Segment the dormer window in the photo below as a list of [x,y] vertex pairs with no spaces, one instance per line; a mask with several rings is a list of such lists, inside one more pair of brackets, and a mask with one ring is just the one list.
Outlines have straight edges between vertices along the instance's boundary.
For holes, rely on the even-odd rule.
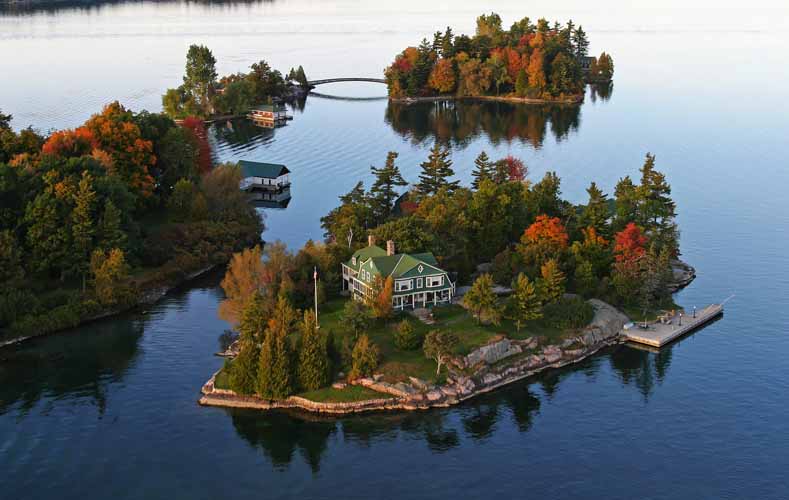
[[353,256],[352,259],[352,263],[355,267],[357,264],[357,260],[356,256]]

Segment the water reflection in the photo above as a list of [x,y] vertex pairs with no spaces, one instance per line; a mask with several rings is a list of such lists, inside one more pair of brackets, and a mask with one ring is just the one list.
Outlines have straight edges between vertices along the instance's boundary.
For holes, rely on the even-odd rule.
[[590,84],[590,98],[593,103],[599,99],[604,102],[609,101],[613,93],[614,81],[604,83]]
[[610,355],[611,365],[618,375],[623,384],[635,386],[642,395],[646,402],[654,390],[656,385],[660,385],[664,380],[671,362],[672,352],[676,344],[672,344],[654,352],[648,349],[636,348],[626,346],[618,349]]
[[580,105],[527,105],[502,102],[464,100],[460,101],[424,102],[409,104],[389,102],[384,119],[396,132],[417,144],[438,141],[450,144],[454,147],[465,147],[484,134],[494,146],[506,142],[518,141],[530,144],[534,148],[541,148],[549,131],[558,143],[580,128]]
[[198,5],[208,7],[217,6],[221,7],[239,5],[271,4],[276,0],[45,0],[41,1],[35,0],[22,0],[16,2],[0,3],[0,14],[23,15],[31,15],[42,12],[51,13],[62,11],[73,11],[79,13],[93,13],[112,6],[126,4],[171,4],[176,3],[188,5]]
[[146,325],[146,318],[137,319],[119,320],[102,323],[91,328],[85,328],[78,333],[64,333],[0,351],[0,414],[6,413],[13,405],[20,404],[16,413],[23,416],[28,414],[43,397],[53,400],[88,399],[94,403],[100,416],[106,413],[108,386],[115,381],[121,380],[137,355],[139,343]]

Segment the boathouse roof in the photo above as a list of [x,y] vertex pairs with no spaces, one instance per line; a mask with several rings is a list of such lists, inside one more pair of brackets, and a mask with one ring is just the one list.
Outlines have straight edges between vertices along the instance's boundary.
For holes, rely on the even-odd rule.
[[242,175],[244,178],[253,177],[268,178],[275,179],[280,176],[290,173],[290,172],[286,166],[281,164],[259,162],[244,160],[240,160],[238,163],[242,171]]

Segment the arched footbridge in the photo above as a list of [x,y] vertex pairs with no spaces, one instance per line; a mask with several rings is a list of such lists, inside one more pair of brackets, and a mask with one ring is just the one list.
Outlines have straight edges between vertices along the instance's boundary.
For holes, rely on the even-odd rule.
[[386,84],[386,80],[377,78],[351,77],[347,77],[343,78],[334,78],[317,80],[307,81],[308,85],[313,87],[318,85],[334,83],[345,82],[365,82]]

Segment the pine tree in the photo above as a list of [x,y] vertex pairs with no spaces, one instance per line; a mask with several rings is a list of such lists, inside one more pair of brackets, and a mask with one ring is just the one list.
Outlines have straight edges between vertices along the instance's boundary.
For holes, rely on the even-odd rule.
[[296,69],[295,79],[302,87],[307,88],[309,85],[307,77],[303,68],[300,64],[297,70]]
[[580,59],[587,56],[589,44],[586,34],[580,25],[577,29],[572,32],[572,36],[573,46],[575,52],[575,56]]
[[515,90],[518,97],[525,97],[528,93],[529,87],[528,76],[526,71],[524,68],[520,68],[517,74],[515,85]]
[[664,246],[675,249],[677,245],[677,232],[675,220],[676,206],[670,196],[671,188],[665,179],[665,175],[655,169],[655,156],[648,153],[641,169],[641,184],[637,189],[638,202],[637,223],[645,229],[647,233],[655,239],[661,249]]
[[492,169],[493,165],[485,151],[482,151],[475,160],[475,169],[471,172],[474,179],[472,182],[472,188],[476,191],[479,187],[480,183],[484,180],[491,180],[492,176]]
[[513,294],[509,297],[508,306],[508,317],[514,321],[516,325],[516,329],[519,331],[523,323],[531,320],[542,318],[542,306],[539,299],[535,285],[529,281],[528,277],[521,272],[512,283]]
[[298,375],[299,385],[302,390],[315,390],[328,384],[330,380],[330,366],[327,339],[316,327],[317,325],[312,311],[305,311],[303,320],[300,326],[302,335],[300,344],[299,355]]
[[296,319],[296,312],[285,297],[280,297],[270,319],[265,338],[259,357],[257,392],[262,397],[272,399],[284,399],[294,392],[293,364],[294,360],[289,334]]
[[428,160],[421,164],[422,172],[419,177],[420,180],[417,186],[418,191],[425,196],[437,193],[440,189],[446,188],[451,192],[458,187],[459,181],[451,182],[447,180],[455,174],[452,168],[452,162],[449,158],[450,154],[449,148],[442,148],[440,144],[436,142],[430,153]]
[[609,215],[609,211],[607,195],[598,188],[595,182],[592,182],[587,191],[589,198],[587,205],[583,209],[580,219],[582,227],[594,227],[599,234],[604,235],[609,235],[609,230],[608,221]]
[[636,187],[629,176],[625,176],[624,178],[620,179],[615,188],[615,204],[616,210],[613,227],[615,232],[621,231],[631,222],[635,222],[637,217],[638,205],[638,191]]
[[367,334],[362,334],[355,344],[352,353],[352,368],[349,376],[352,380],[355,379],[371,376],[378,366],[380,355],[380,351],[376,345],[370,340]]
[[385,166],[381,168],[371,167],[371,172],[375,175],[376,179],[370,190],[371,197],[370,202],[373,208],[373,211],[378,221],[383,222],[390,216],[394,202],[397,198],[398,194],[395,189],[407,185],[394,161],[399,155],[395,152],[388,152]]
[[110,199],[106,199],[104,206],[103,213],[99,221],[97,230],[98,246],[105,250],[115,248],[126,249],[127,237],[125,233],[121,228],[121,212]]
[[441,51],[442,57],[446,58],[450,58],[454,56],[453,35],[451,28],[448,26],[442,38]]
[[489,322],[495,325],[499,324],[501,316],[501,308],[493,289],[494,284],[491,274],[483,274],[474,281],[471,288],[463,297],[463,304],[470,310],[477,319],[478,323]]
[[540,295],[544,304],[549,304],[559,302],[563,297],[565,290],[565,276],[559,268],[558,263],[555,259],[551,259],[541,266]]
[[95,229],[93,212],[95,203],[96,194],[93,188],[93,179],[89,172],[84,171],[75,194],[75,205],[71,215],[71,223],[73,251],[71,256],[74,261],[74,270],[76,275],[82,275],[82,287],[84,292],[86,288],[86,276],[88,271],[90,258],[93,248],[93,240]]
[[240,348],[238,356],[232,361],[229,380],[231,389],[240,394],[251,394],[255,392],[258,378],[258,366],[260,355],[260,345],[264,338],[267,322],[264,298],[257,291],[251,298],[243,310],[239,328],[240,335],[239,340]]

